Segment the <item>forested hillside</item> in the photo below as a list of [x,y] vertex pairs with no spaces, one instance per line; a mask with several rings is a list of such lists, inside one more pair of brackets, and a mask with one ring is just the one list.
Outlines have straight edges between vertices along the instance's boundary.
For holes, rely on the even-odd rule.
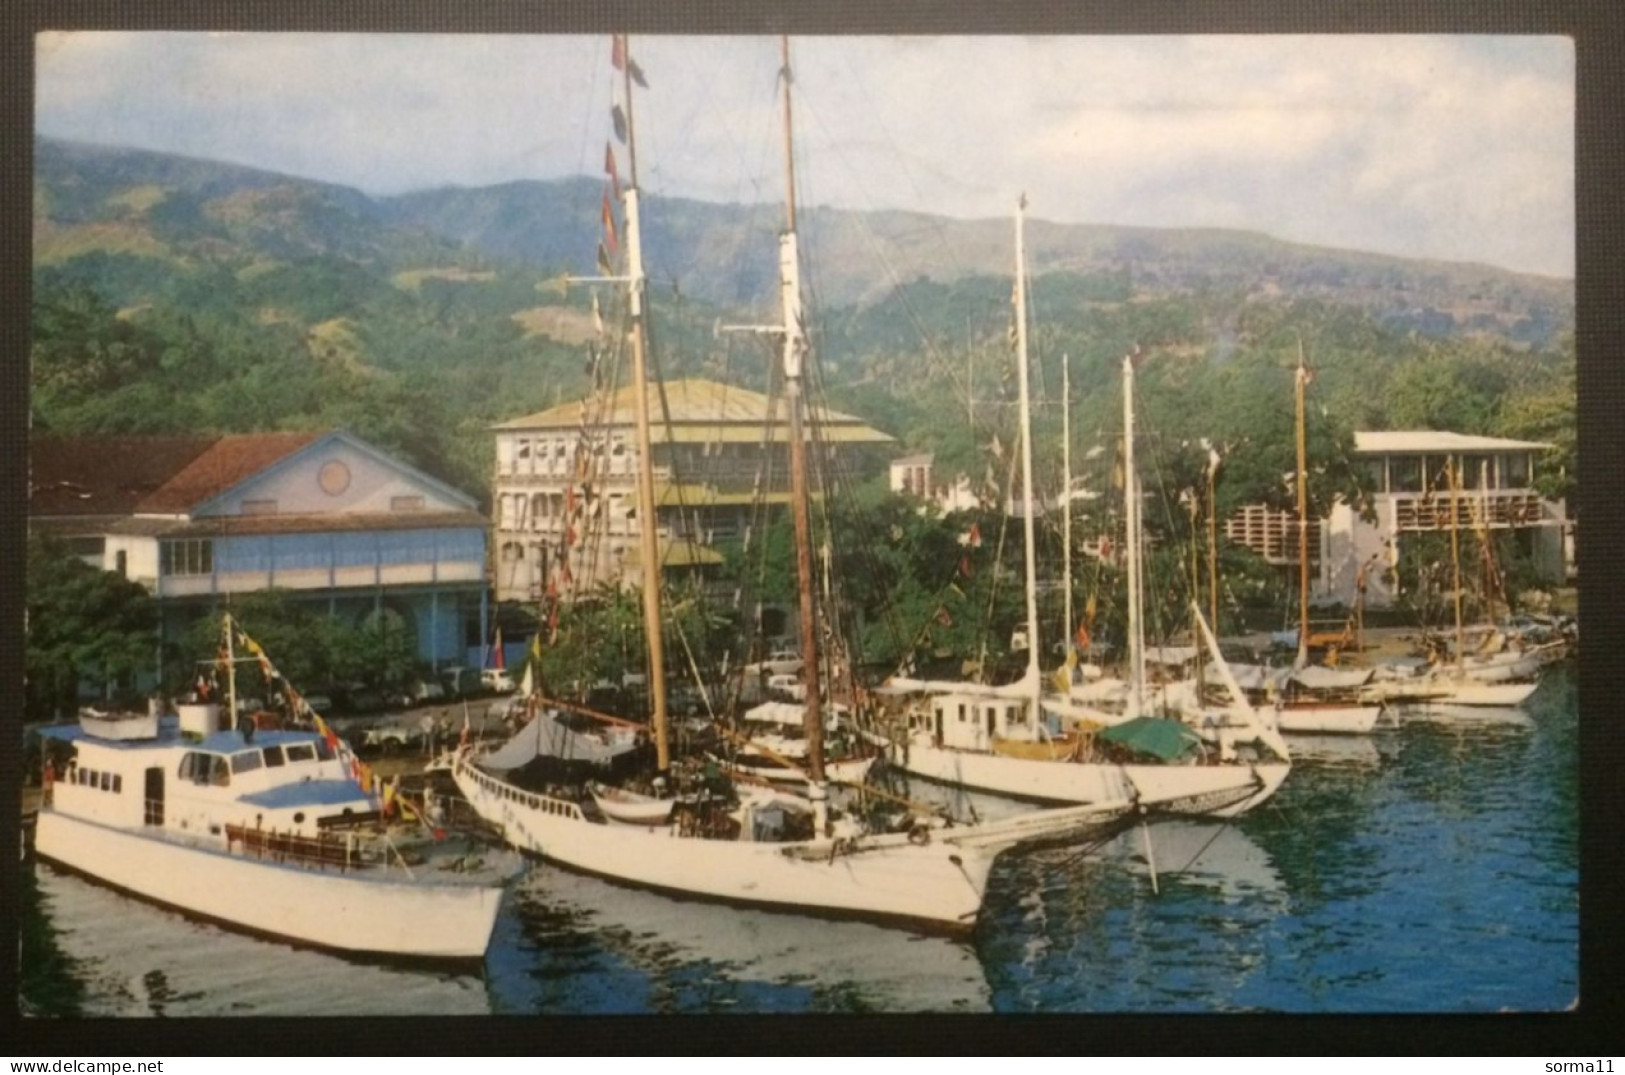
[[[588,179],[375,198],[345,188],[216,163],[36,140],[33,409],[37,429],[116,432],[346,428],[465,488],[483,494],[490,474],[489,424],[586,393],[594,377],[613,376],[613,354],[590,361],[597,335],[590,288],[562,285],[563,272],[592,273],[599,238],[602,184]],[[1032,224],[1029,229],[1041,444],[1056,444],[1061,358],[1070,359],[1075,455],[1083,461],[1120,426],[1117,362],[1134,345],[1145,350],[1142,410],[1176,470],[1202,439],[1225,445],[1235,468],[1228,496],[1273,495],[1290,445],[1291,369],[1300,344],[1314,370],[1312,434],[1333,461],[1353,428],[1433,427],[1555,442],[1543,481],[1558,494],[1574,484],[1573,285],[1491,269],[1300,247],[1249,234]],[[824,390],[829,402],[972,475],[999,469],[1013,440],[1009,222],[811,210],[803,216]],[[653,195],[646,203],[656,354],[663,371],[765,386],[773,363],[761,340],[713,333],[716,322],[772,320],[775,208],[707,205]],[[603,316],[613,325],[616,309],[608,288],[597,289]],[[1041,465],[1053,476],[1059,452],[1043,451]],[[1109,470],[1110,450],[1091,457]]]

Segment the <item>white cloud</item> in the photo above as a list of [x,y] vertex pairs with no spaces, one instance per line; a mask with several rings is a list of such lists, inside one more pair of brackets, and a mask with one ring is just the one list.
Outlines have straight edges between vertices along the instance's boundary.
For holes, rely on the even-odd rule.
[[[806,202],[975,216],[1006,215],[1021,190],[1032,195],[1034,216],[1056,220],[1251,228],[1294,240],[1458,260],[1480,260],[1559,276],[1573,273],[1573,46],[1559,38],[1270,36],[1266,37],[808,38],[794,41],[799,187]],[[47,134],[225,159],[357,186],[375,193],[599,172],[613,81],[605,37],[537,37],[74,33],[39,38],[38,127]],[[782,197],[777,41],[769,38],[634,38],[633,49],[652,87],[635,98],[644,184],[666,195],[773,202]]]

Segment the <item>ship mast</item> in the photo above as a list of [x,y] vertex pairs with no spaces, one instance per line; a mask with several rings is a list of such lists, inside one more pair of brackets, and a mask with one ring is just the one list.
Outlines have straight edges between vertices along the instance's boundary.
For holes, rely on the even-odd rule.
[[1028,728],[1036,728],[1040,714],[1042,687],[1039,669],[1039,647],[1036,584],[1033,477],[1030,419],[1024,232],[1024,213],[1027,202],[1024,194],[1019,198],[1016,216],[1016,254],[1015,297],[1017,357],[1022,449],[1024,569],[1028,655],[1026,677],[1031,696],[1027,718]]
[[661,566],[655,501],[646,334],[643,308],[646,283],[642,257],[632,84],[633,67],[626,36],[620,36],[624,93],[629,182],[623,193],[626,233],[628,302],[632,351],[638,473],[639,551],[643,569],[641,592],[644,629],[647,638],[651,708],[651,732],[655,743],[658,772],[664,773],[670,768],[670,756],[660,594]]
[[1063,556],[1063,636],[1069,649],[1073,646],[1075,628],[1074,621],[1071,562],[1072,550],[1072,483],[1070,421],[1069,356],[1063,353],[1062,368],[1062,426],[1063,470],[1062,534]]
[[812,558],[812,544],[804,422],[805,392],[803,367],[808,348],[801,302],[797,234],[791,88],[792,82],[788,36],[781,36],[785,165],[786,169],[786,230],[780,238],[781,297],[783,312],[783,363],[789,419],[789,448],[791,483],[791,502],[796,549],[800,646],[803,660],[802,677],[805,688],[804,726],[807,743],[807,773],[812,786],[815,808],[822,812],[825,779],[822,704]]
[[1123,358],[1124,412],[1123,474],[1125,501],[1125,547],[1128,601],[1128,628],[1130,690],[1127,702],[1127,714],[1130,718],[1140,716],[1145,678],[1144,638],[1140,554],[1140,499],[1134,452],[1134,414],[1133,410],[1134,372],[1139,353],[1137,348]]
[[1298,363],[1295,374],[1296,432],[1296,503],[1298,520],[1299,600],[1299,635],[1295,668],[1307,667],[1309,657],[1309,576],[1306,454],[1305,390],[1308,382],[1308,372],[1304,362],[1301,337],[1298,343]]

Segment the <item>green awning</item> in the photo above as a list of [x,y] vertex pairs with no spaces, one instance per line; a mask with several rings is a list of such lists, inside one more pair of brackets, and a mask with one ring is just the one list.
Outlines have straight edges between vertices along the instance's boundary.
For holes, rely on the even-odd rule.
[[1201,740],[1192,729],[1177,721],[1140,717],[1117,725],[1109,726],[1096,734],[1099,739],[1115,743],[1138,753],[1149,755],[1164,761],[1173,761],[1185,756],[1199,746]]

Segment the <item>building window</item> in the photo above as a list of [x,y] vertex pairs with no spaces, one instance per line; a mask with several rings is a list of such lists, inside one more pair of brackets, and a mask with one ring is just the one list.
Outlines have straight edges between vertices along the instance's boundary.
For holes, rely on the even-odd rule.
[[1422,458],[1417,456],[1397,456],[1390,461],[1390,478],[1392,491],[1398,493],[1418,493],[1423,491],[1423,483]]
[[127,577],[128,573],[128,550],[120,549],[115,552],[115,572],[122,577]]
[[278,502],[274,499],[243,500],[241,510],[243,515],[254,515],[275,514],[278,510]]
[[1531,478],[1530,455],[1526,453],[1509,453],[1504,458],[1502,487],[1509,489],[1528,489]]
[[212,539],[185,539],[161,542],[160,547],[160,574],[165,576],[198,575],[210,574],[214,571]]
[[403,496],[391,496],[390,501],[390,511],[395,512],[408,512],[425,510],[425,498],[421,495],[405,495]]

